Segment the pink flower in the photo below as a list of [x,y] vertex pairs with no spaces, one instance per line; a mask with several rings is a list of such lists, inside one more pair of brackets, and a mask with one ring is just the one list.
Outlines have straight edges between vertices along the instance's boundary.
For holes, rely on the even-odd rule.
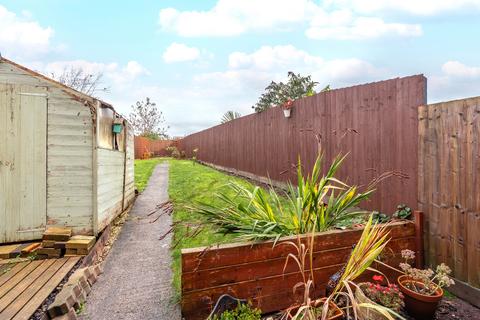
[[288,100],[284,103],[284,108],[287,109],[291,109],[293,105],[293,100],[290,99]]
[[381,282],[383,282],[384,278],[382,275],[374,275],[372,278],[373,280],[380,283]]

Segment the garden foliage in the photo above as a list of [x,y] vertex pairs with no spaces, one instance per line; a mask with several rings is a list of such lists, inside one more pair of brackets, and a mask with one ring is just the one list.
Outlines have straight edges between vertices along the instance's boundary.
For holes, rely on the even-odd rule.
[[310,174],[306,176],[303,175],[300,160],[297,168],[298,181],[296,185],[289,184],[286,195],[287,201],[282,200],[282,195],[271,186],[267,192],[260,187],[247,187],[234,182],[230,183],[229,188],[235,192],[220,192],[216,195],[220,201],[214,204],[208,203],[199,203],[194,209],[205,217],[209,223],[219,228],[224,233],[236,233],[247,240],[276,239],[282,236],[307,233],[313,231],[324,231],[366,212],[356,209],[358,204],[369,197],[373,190],[369,188],[364,192],[359,192],[357,186],[350,186],[334,177],[345,158],[340,156],[336,157],[325,175],[320,176],[322,156],[318,157]]

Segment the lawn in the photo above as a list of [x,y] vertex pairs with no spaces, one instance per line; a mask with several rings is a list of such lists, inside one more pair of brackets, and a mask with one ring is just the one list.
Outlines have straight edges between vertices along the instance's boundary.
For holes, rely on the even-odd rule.
[[[209,167],[187,160],[170,160],[169,191],[169,195],[174,204],[174,221],[192,222],[193,221],[202,221],[202,216],[193,212],[190,208],[194,203],[200,201],[210,203],[214,203],[218,201],[215,197],[215,192],[221,190],[228,192],[232,190],[226,187],[229,182],[236,181],[246,186],[252,186],[246,180],[225,174]],[[186,226],[180,226],[175,229],[174,244],[180,239],[179,244],[173,250],[173,264],[174,278],[173,283],[177,293],[179,295],[181,284],[180,279],[181,273],[181,248],[189,248],[193,247],[206,246],[219,243],[232,242],[234,237],[232,234],[225,235],[217,233],[210,227],[204,226],[202,231],[193,238],[188,236]]]
[[[205,246],[222,243],[234,242],[236,234],[223,234],[218,232],[211,225],[203,224],[204,218],[201,214],[195,212],[192,208],[198,202],[221,205],[225,204],[216,197],[216,193],[220,191],[233,196],[234,191],[228,187],[229,183],[234,181],[244,186],[252,188],[254,187],[251,183],[244,179],[233,176],[194,162],[190,160],[179,160],[163,158],[156,158],[147,160],[135,160],[135,174],[137,187],[141,192],[145,187],[156,164],[165,161],[169,161],[169,197],[174,206],[173,220],[176,224],[173,241],[174,247],[172,251],[174,276],[173,283],[178,297],[180,293],[181,283],[181,249]],[[363,222],[364,216],[341,222],[349,227],[353,222]],[[202,225],[200,232],[196,233],[196,227]]]
[[141,192],[144,190],[147,185],[149,179],[156,165],[165,160],[166,159],[160,158],[152,158],[154,159],[139,160],[135,160],[134,168],[135,172],[135,185],[138,191]]
[[[145,160],[135,160],[135,185],[140,192],[144,190],[153,171],[156,165],[164,161],[169,161],[169,196],[174,205],[174,213],[173,220],[176,222],[191,223],[193,222],[197,223],[202,221],[202,216],[193,212],[191,208],[193,204],[197,202],[216,203],[215,192],[221,190],[227,192],[232,192],[227,186],[228,182],[235,181],[247,186],[253,186],[248,181],[221,172],[211,168],[194,162],[190,160],[177,160],[162,158],[154,158]],[[217,233],[210,226],[203,226],[201,232],[194,237],[188,235],[192,232],[192,228],[188,228],[184,225],[180,225],[175,228],[174,243],[179,243],[173,250],[173,267],[174,275],[173,284],[178,295],[180,294],[181,282],[181,249],[234,241],[234,235],[230,234],[226,235]]]

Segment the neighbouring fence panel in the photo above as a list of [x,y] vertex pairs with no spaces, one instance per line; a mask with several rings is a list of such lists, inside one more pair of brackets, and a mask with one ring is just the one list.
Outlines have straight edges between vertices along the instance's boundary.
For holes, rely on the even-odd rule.
[[[479,145],[480,131],[480,97],[446,102],[422,106],[419,110],[419,183],[418,188],[419,208],[425,212],[425,241],[427,263],[434,266],[445,261],[452,269],[455,278],[480,289],[480,149]],[[477,297],[480,297],[480,291],[476,291]]]
[[140,159],[145,158],[146,154],[153,153],[154,156],[167,156],[171,154],[166,150],[170,145],[171,146],[177,142],[176,140],[155,140],[139,136],[135,136],[135,159]]
[[[210,248],[182,249],[182,314],[187,320],[196,319],[205,319],[218,298],[223,294],[227,293],[239,298],[249,299],[265,313],[282,310],[302,300],[302,292],[292,293],[294,285],[301,281],[301,275],[298,271],[298,267],[292,259],[284,269],[286,258],[289,253],[295,253],[295,249],[291,246],[280,243],[287,241],[297,242],[297,237],[284,237],[274,246],[272,241],[257,243],[242,243],[222,245]],[[315,291],[315,297],[323,296],[329,277],[339,270],[347,260],[352,250],[352,245],[356,243],[360,237],[362,229],[354,230],[334,230],[315,235],[313,265],[316,286]],[[385,251],[384,261],[397,266],[400,261],[399,252],[406,248],[420,252],[423,248],[416,248],[415,241],[415,224],[411,222],[396,222],[391,227],[391,241]],[[396,275],[389,269],[382,269],[383,272],[390,276],[390,280],[394,281]],[[302,236],[302,241],[307,242],[307,236]]]
[[188,136],[180,141],[180,147],[191,158],[193,149],[198,148],[197,159],[208,163],[280,181],[295,180],[296,176],[292,167],[297,163],[299,155],[307,171],[311,169],[319,149],[316,136],[321,138],[321,148],[325,154],[326,164],[339,153],[350,153],[338,176],[352,184],[365,185],[384,172],[393,171],[406,175],[402,178],[394,177],[380,184],[369,203],[364,204],[364,208],[380,210],[391,214],[398,203],[404,203],[415,208],[417,201],[417,108],[426,103],[426,78],[421,75],[417,75],[329,91],[295,101],[291,117],[286,119],[281,108],[272,108],[264,112],[249,115]]

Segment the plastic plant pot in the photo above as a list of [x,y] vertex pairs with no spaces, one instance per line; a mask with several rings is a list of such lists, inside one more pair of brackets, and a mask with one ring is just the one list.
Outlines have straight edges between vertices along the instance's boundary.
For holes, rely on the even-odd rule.
[[423,283],[416,281],[412,279],[406,275],[402,275],[397,279],[400,289],[404,295],[405,307],[409,315],[417,319],[427,320],[432,319],[434,315],[439,303],[443,296],[443,289],[439,288],[438,287],[434,295],[425,295],[412,290],[405,286],[406,283],[415,283],[416,286],[421,287],[426,287]]
[[[343,319],[344,313],[333,301],[329,301],[329,311],[331,311],[331,315],[330,316],[326,318],[326,320],[330,320]],[[301,306],[297,305],[298,306],[290,307],[287,311],[287,319],[292,319],[297,312]],[[321,308],[327,300],[327,298],[322,298],[313,302],[313,307],[317,308]],[[317,319],[321,319],[321,315],[320,317]]]
[[289,118],[291,115],[291,109],[283,109],[283,111],[285,118]]

